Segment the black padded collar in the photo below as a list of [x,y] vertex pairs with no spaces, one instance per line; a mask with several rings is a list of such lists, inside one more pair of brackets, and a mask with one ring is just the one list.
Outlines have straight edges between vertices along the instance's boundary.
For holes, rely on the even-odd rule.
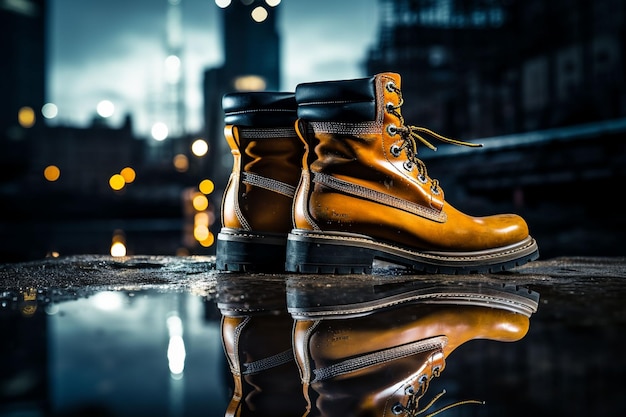
[[297,118],[295,97],[294,93],[286,92],[264,92],[229,93],[223,96],[222,101],[222,107],[224,111],[224,120],[225,124],[249,127],[279,127],[292,126]]
[[306,83],[300,84],[296,87],[295,99],[298,104],[298,117],[308,121],[326,121],[353,122],[372,121],[376,119],[376,94],[375,77],[364,78],[350,80]]

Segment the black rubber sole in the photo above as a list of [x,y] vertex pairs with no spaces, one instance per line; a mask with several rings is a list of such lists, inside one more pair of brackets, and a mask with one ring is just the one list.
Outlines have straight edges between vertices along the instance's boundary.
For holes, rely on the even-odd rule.
[[530,237],[516,245],[483,251],[462,253],[425,251],[422,252],[375,240],[366,236],[346,233],[332,233],[314,232],[296,229],[289,234],[286,250],[286,260],[285,271],[290,272],[316,274],[371,274],[374,260],[382,260],[405,267],[412,273],[419,272],[434,274],[456,274],[495,273],[505,271],[539,258],[538,248],[535,241]]
[[284,272],[287,238],[286,234],[262,233],[256,233],[224,228],[218,234],[216,246],[216,270],[226,272]]

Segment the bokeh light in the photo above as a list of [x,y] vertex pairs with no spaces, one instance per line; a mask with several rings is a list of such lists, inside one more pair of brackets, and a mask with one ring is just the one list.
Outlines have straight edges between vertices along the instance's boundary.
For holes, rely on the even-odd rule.
[[53,165],[50,165],[45,168],[43,173],[45,179],[51,182],[57,181],[59,179],[60,175],[60,170],[57,166]]
[[194,228],[194,235],[195,239],[199,241],[203,241],[207,239],[209,235],[210,232],[207,226],[202,224],[196,224]]
[[199,157],[203,156],[207,154],[209,148],[208,144],[205,140],[201,139],[197,139],[192,143],[191,148],[193,154]]
[[209,247],[213,245],[215,241],[214,234],[209,231],[208,234],[205,239],[199,240],[198,241],[202,247]]
[[125,181],[123,176],[120,174],[115,174],[110,177],[109,182],[110,188],[116,191],[117,191],[121,190],[125,185]]
[[121,170],[120,174],[124,179],[126,183],[133,183],[136,177],[136,173],[134,169],[130,167],[126,167]]
[[219,7],[221,8],[225,8],[229,6],[231,4],[231,0],[215,0],[215,4]]
[[183,154],[178,154],[174,156],[173,160],[173,164],[175,168],[178,172],[186,172],[189,168],[189,161],[187,156]]
[[110,250],[110,254],[115,257],[121,257],[126,256],[127,251],[126,246],[126,239],[124,231],[120,229],[117,229],[113,232],[112,243]]
[[236,79],[234,83],[234,86],[237,91],[261,91],[265,90],[267,85],[265,80],[262,77],[254,75],[247,76],[241,76]]
[[166,139],[168,137],[169,133],[169,132],[168,128],[166,124],[162,122],[157,122],[152,126],[151,131],[152,138],[158,141],[162,141]]
[[194,216],[194,224],[199,225],[209,226],[210,224],[209,222],[210,218],[208,212],[204,211],[200,212],[197,212]]
[[111,246],[110,252],[111,256],[116,257],[121,257],[126,256],[126,246],[121,242],[113,242]]
[[41,110],[43,117],[47,119],[51,119],[55,118],[58,114],[58,108],[55,104],[51,103],[47,103],[43,105]]
[[97,104],[97,108],[96,108],[98,115],[104,118],[106,118],[110,117],[114,114],[115,108],[113,103],[109,100],[102,100]]
[[18,123],[24,128],[31,128],[35,123],[35,111],[30,107],[26,106],[19,109],[18,114]]
[[213,182],[209,179],[205,179],[200,182],[199,187],[200,192],[201,192],[206,195],[211,194],[214,190],[215,187]]
[[257,6],[251,13],[251,15],[254,21],[258,22],[262,22],[266,20],[268,16],[268,12],[267,11],[264,7],[260,6]]
[[195,210],[200,211],[206,210],[208,208],[209,202],[206,196],[203,194],[198,193],[193,197],[192,204]]

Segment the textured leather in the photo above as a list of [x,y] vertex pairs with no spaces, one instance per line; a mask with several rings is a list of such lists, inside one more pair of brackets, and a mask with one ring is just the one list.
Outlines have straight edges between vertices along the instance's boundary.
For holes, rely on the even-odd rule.
[[[421,251],[472,252],[501,248],[524,241],[529,237],[529,229],[523,218],[514,214],[503,214],[481,217],[476,217],[462,213],[445,200],[443,190],[429,177],[421,181],[416,168],[407,169],[405,152],[397,156],[391,152],[392,146],[402,144],[399,135],[390,133],[387,127],[391,125],[400,126],[402,122],[398,116],[385,110],[389,102],[395,107],[401,105],[399,94],[386,87],[389,82],[401,88],[401,77],[394,73],[384,73],[355,81],[341,81],[323,85],[316,83],[299,85],[296,90],[296,98],[299,105],[297,131],[306,149],[302,180],[296,193],[293,216],[295,229],[326,232],[346,232],[366,235],[374,239]],[[353,123],[354,112],[348,110],[343,120],[336,112],[346,91],[350,91],[347,101],[359,97],[375,97],[375,111],[368,120]],[[320,121],[325,112],[331,114],[332,119]],[[363,88],[360,96],[353,89]]]
[[281,132],[268,128],[246,129],[229,125],[224,130],[225,137],[230,147],[233,158],[233,169],[222,200],[222,227],[253,231],[261,231],[287,234],[291,228],[291,211],[293,191],[281,194],[275,190],[248,183],[244,180],[243,175],[251,174],[257,177],[278,182],[295,189],[300,177],[303,148],[292,127],[286,128]]

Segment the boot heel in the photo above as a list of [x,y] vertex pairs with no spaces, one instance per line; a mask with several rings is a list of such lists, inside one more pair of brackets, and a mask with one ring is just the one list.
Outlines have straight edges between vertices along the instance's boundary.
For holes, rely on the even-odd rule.
[[375,251],[361,247],[353,247],[346,245],[344,240],[340,245],[329,243],[324,243],[324,239],[298,234],[290,233],[287,241],[285,271],[289,272],[335,274],[371,274]]
[[216,252],[216,270],[221,271],[244,272],[284,272],[286,239],[284,235],[235,232],[236,231],[223,231],[218,234]]

